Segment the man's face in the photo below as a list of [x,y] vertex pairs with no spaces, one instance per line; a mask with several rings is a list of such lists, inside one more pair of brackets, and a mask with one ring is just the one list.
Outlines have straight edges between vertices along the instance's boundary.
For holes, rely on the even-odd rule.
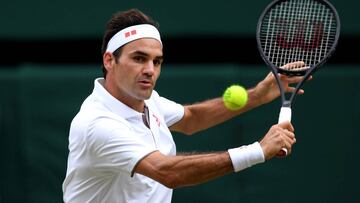
[[131,42],[123,46],[120,57],[117,61],[113,63],[113,68],[108,73],[106,80],[110,80],[111,90],[112,94],[123,102],[127,104],[148,99],[151,95],[161,71],[161,66],[163,58],[162,46],[160,42],[154,39],[147,38],[143,38]]

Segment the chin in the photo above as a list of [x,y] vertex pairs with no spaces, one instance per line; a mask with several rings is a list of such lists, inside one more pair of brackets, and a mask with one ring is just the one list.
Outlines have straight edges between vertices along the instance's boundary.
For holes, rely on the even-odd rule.
[[142,93],[138,95],[139,100],[147,100],[151,97],[152,93],[152,89],[151,91],[142,92]]

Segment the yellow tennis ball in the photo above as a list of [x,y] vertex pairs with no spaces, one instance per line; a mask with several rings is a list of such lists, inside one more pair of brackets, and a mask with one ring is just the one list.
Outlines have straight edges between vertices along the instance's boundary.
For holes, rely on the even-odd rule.
[[234,110],[232,111],[238,110],[245,106],[247,102],[248,98],[247,92],[245,88],[241,86],[237,85],[232,85],[226,89],[223,95],[223,100],[225,107],[229,109],[230,110]]

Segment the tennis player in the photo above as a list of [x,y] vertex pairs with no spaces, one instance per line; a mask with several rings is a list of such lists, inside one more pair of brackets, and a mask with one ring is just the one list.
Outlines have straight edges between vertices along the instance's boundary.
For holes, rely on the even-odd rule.
[[[138,10],[133,9],[117,13],[109,20],[104,36],[102,49],[104,78],[95,79],[93,92],[84,101],[80,110],[71,123],[69,138],[69,151],[66,178],[63,183],[63,198],[65,202],[80,203],[88,202],[139,203],[149,202],[154,203],[170,203],[172,196],[172,189],[184,186],[200,184],[233,172],[237,172],[256,164],[261,163],[275,156],[284,147],[290,152],[295,140],[294,129],[290,122],[280,123],[269,128],[265,136],[259,134],[260,141],[222,152],[185,155],[177,154],[171,131],[176,131],[189,135],[219,124],[244,112],[271,101],[280,95],[274,77],[270,74],[253,88],[248,90],[249,100],[245,107],[237,111],[231,111],[225,108],[221,98],[217,98],[192,105],[183,106],[159,95],[154,89],[157,80],[159,76],[163,59],[163,46],[158,28],[157,23]],[[281,77],[288,92],[293,90],[289,85],[297,82],[302,78],[296,77],[289,78]],[[290,65],[300,65],[296,63]]]

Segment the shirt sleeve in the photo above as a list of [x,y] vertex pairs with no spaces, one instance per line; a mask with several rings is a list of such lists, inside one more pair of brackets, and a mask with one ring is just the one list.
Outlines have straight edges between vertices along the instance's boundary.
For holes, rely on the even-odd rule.
[[185,113],[184,106],[175,102],[160,96],[159,95],[156,91],[153,91],[153,92],[152,96],[156,104],[164,117],[165,122],[168,127],[171,126],[182,119]]
[[153,149],[147,145],[140,139],[136,135],[133,130],[123,123],[111,118],[102,117],[95,120],[90,126],[88,130],[87,145],[89,153],[94,153],[90,155],[90,160],[92,160],[92,165],[96,168],[111,170],[116,170],[127,171],[131,175],[137,163],[151,152],[156,151],[155,146]]

